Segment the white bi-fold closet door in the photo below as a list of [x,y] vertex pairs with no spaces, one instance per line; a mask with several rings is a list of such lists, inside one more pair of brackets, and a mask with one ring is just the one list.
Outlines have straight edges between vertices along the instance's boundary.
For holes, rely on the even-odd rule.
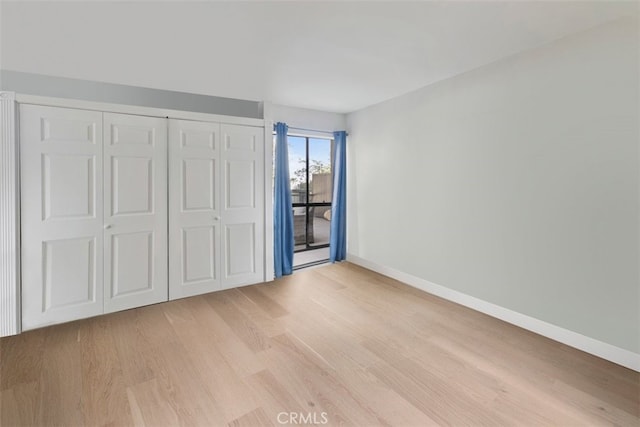
[[104,230],[105,294],[104,309],[105,313],[151,304],[167,300],[168,279],[167,274],[167,130],[166,119],[140,116],[104,113]]
[[264,276],[264,130],[259,127],[171,119],[169,125],[169,194],[170,220],[169,224],[170,266],[169,292],[170,300],[262,281]]
[[20,109],[22,300],[23,304],[23,330],[163,301],[167,299],[167,138],[166,119],[22,104]]

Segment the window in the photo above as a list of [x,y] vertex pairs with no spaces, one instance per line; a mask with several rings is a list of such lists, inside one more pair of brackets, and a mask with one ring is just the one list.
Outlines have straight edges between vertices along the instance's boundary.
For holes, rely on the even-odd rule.
[[295,252],[299,252],[328,247],[330,227],[332,192],[332,152],[333,140],[328,138],[296,136],[288,135],[289,166],[292,198],[292,207],[294,215],[294,230]]

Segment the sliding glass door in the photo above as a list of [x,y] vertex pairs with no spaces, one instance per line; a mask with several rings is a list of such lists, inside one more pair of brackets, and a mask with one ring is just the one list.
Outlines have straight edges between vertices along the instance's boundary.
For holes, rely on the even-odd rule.
[[289,164],[294,222],[295,252],[300,252],[328,247],[331,215],[332,187],[332,140],[314,137],[293,136],[288,135],[289,151]]

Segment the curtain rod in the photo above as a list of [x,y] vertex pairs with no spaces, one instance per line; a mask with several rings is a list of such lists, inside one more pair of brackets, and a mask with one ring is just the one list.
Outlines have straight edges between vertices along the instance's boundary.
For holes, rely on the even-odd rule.
[[[321,133],[325,133],[328,134],[333,135],[334,132],[332,131],[327,131],[311,129],[304,128],[292,127],[288,126],[288,129],[291,129],[305,131]],[[274,130],[275,128],[275,123],[274,125]]]
[[326,131],[310,129],[294,127],[288,127],[288,129],[292,129],[297,130],[314,132],[330,134],[333,135],[333,132],[331,131]]

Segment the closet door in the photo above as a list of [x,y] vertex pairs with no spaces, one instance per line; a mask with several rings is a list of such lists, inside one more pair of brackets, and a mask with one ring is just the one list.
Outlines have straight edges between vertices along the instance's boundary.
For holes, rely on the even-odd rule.
[[214,291],[220,289],[220,232],[221,219],[219,190],[220,186],[220,140],[219,135],[220,125],[216,123],[176,120],[170,120],[169,174],[170,178],[169,202],[170,208],[169,230],[170,262],[170,300]]
[[98,315],[103,312],[103,230],[102,155],[102,113],[90,111],[26,105],[20,105],[21,206],[22,326],[26,330],[41,326]]
[[167,256],[167,120],[162,118],[104,113],[104,191],[105,267],[104,312],[111,312],[168,300]]
[[264,277],[264,129],[258,127],[223,124],[221,128],[222,144],[221,150],[222,172],[222,208],[221,212],[222,228],[222,288],[227,288],[261,282]]

